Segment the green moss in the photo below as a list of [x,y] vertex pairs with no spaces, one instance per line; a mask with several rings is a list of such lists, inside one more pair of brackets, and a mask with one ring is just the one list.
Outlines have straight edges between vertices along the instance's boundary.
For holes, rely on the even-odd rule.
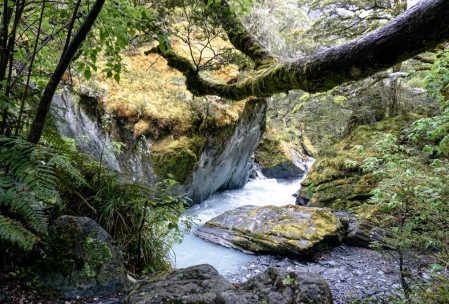
[[[410,125],[411,121],[417,118],[415,115],[406,115],[387,119],[372,125],[364,125],[357,128],[348,136],[325,151],[316,162],[303,182],[300,192],[300,196],[310,201],[308,206],[323,207],[331,207],[337,209],[347,209],[356,210],[358,206],[370,197],[370,193],[376,186],[378,181],[372,174],[368,174],[362,171],[360,166],[365,158],[379,156],[376,143],[382,139],[386,132],[398,136],[404,128]],[[349,160],[351,165],[347,164]]]
[[80,255],[80,246],[79,242],[82,237],[81,229],[75,219],[68,218],[67,221],[67,226],[63,225],[56,225],[56,236],[50,240],[51,243],[50,248],[47,252],[45,264],[41,268],[56,272],[60,272],[64,274],[69,274],[75,271],[80,271],[80,275],[87,277],[94,277],[96,274],[95,269],[105,263],[109,262],[112,258],[112,253],[107,243],[103,241],[91,238],[87,238],[82,245],[82,255]]
[[165,139],[155,143],[151,148],[151,153],[150,158],[154,165],[155,172],[158,177],[165,178],[172,178],[182,184],[188,182],[195,170],[200,156],[206,142],[206,138],[201,136],[193,136],[189,138],[183,136],[177,140]]
[[291,160],[286,154],[282,147],[281,141],[277,139],[270,136],[264,136],[260,142],[255,152],[255,158],[258,163],[264,168],[269,168],[291,161]]
[[82,266],[76,258],[74,253],[74,249],[76,248],[77,244],[75,240],[79,240],[81,237],[81,233],[80,228],[78,224],[75,220],[69,219],[68,222],[68,228],[63,226],[55,226],[57,237],[50,240],[51,244],[51,249],[46,254],[46,262],[51,268],[63,273],[68,274],[75,268],[81,268]]
[[112,258],[112,253],[107,243],[103,241],[97,240],[91,238],[87,238],[84,244],[84,249],[86,253],[87,258],[80,273],[88,277],[94,277],[96,274],[95,269],[99,266],[110,261]]

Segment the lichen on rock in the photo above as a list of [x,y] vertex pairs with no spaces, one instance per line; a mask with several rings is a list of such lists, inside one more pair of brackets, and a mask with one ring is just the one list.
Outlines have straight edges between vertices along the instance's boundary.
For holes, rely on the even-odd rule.
[[250,252],[278,254],[296,257],[309,257],[325,248],[337,245],[341,242],[343,235],[343,228],[338,218],[328,209],[316,208],[309,208],[293,205],[281,206],[283,207],[271,206],[258,207],[254,206],[244,206],[227,212],[209,221],[195,232],[199,237],[218,244]]

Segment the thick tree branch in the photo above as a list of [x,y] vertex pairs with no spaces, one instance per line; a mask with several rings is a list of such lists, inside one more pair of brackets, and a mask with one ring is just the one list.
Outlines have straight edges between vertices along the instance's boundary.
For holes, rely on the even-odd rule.
[[210,95],[215,95],[234,100],[240,100],[250,96],[267,97],[273,94],[298,89],[312,93],[326,91],[346,82],[359,80],[386,69],[415,56],[427,50],[432,50],[440,44],[449,40],[449,27],[446,22],[449,15],[449,0],[423,0],[399,16],[391,22],[379,30],[340,46],[334,47],[310,56],[272,65],[258,72],[256,76],[235,84],[223,84],[204,80],[194,70],[193,66],[189,61],[170,50],[162,53],[167,60],[169,65],[181,71],[186,78],[187,87],[195,96]]
[[[221,25],[225,31],[232,45],[237,49],[249,57],[255,64],[256,69],[276,63],[276,60],[271,53],[264,49],[246,29],[239,20],[235,13],[233,13],[227,0],[222,0],[221,3],[210,5],[208,12],[214,15],[219,20]],[[205,1],[206,4],[209,1]]]

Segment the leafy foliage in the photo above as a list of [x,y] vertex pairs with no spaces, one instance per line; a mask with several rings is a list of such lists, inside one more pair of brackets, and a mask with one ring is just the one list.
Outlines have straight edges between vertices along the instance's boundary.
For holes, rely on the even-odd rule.
[[[401,281],[408,303],[420,303],[428,301],[443,303],[449,300],[447,271],[449,255],[449,240],[447,230],[449,223],[449,161],[447,157],[449,153],[447,142],[449,141],[449,112],[448,101],[445,89],[449,81],[447,66],[448,62],[447,50],[439,55],[438,59],[427,76],[426,83],[429,93],[440,101],[441,111],[438,116],[416,120],[412,127],[407,130],[401,140],[387,133],[377,144],[381,157],[368,157],[363,163],[362,168],[378,177],[380,181],[370,201],[375,206],[380,225],[385,228],[388,236],[386,240],[392,247],[398,250],[400,257]],[[426,257],[434,265],[430,268],[431,282],[423,282],[415,272],[416,268],[407,267],[404,262],[404,255],[411,251]]]
[[[157,188],[153,189],[145,185],[130,181],[126,176],[103,167],[98,162],[82,163],[82,169],[85,174],[87,186],[79,189],[65,189],[62,195],[68,199],[68,207],[66,211],[70,211],[75,215],[88,216],[97,222],[116,240],[127,257],[128,268],[135,272],[150,272],[169,268],[169,251],[173,243],[179,240],[183,233],[180,224],[184,224],[190,231],[191,219],[186,217],[180,222],[185,213],[186,200],[180,197],[172,196],[170,189],[177,183],[169,179],[159,183]],[[83,197],[77,196],[81,192]]]
[[47,220],[43,209],[50,206],[58,207],[62,203],[57,188],[57,169],[68,173],[75,178],[78,173],[62,156],[55,154],[48,148],[31,144],[19,138],[12,138],[0,136],[0,163],[1,167],[0,184],[0,206],[2,211],[1,239],[9,241],[26,250],[30,250],[38,240],[45,236],[47,231]]
[[392,1],[349,0],[345,1],[335,0],[324,1],[314,0],[299,0],[298,5],[307,7],[310,14],[314,17],[314,21],[309,33],[315,40],[332,44],[343,39],[352,39],[379,28],[397,15],[405,9],[407,5],[407,1],[398,0]]
[[435,154],[441,156],[449,156],[449,51],[446,50],[439,53],[435,62],[432,68],[427,75],[425,82],[426,87],[430,95],[437,99],[440,104],[441,111],[440,115],[419,120],[415,122],[413,130],[409,135],[409,139],[415,142],[426,143],[422,151],[430,155]]
[[[37,243],[46,237],[48,220],[62,214],[69,214],[91,217],[104,227],[118,243],[127,255],[128,267],[136,272],[145,271],[155,271],[169,267],[169,252],[171,244],[180,238],[183,230],[178,224],[190,227],[191,220],[188,216],[178,223],[179,219],[184,215],[186,203],[184,199],[172,196],[169,190],[174,181],[165,181],[159,185],[159,189],[152,189],[144,185],[130,182],[127,177],[108,169],[75,150],[59,137],[53,138],[50,146],[34,145],[18,137],[0,136],[0,239],[27,251],[31,250]],[[59,148],[53,147],[57,143]]]

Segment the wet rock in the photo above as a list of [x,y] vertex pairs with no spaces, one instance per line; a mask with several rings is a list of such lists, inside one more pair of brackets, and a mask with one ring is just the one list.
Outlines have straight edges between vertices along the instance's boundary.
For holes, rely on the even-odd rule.
[[127,283],[124,266],[124,262],[120,250],[114,243],[110,235],[94,221],[85,217],[62,216],[56,220],[50,228],[47,246],[47,261],[42,266],[40,278],[43,284],[60,292],[67,298],[97,296],[107,295],[123,288]]
[[295,178],[300,176],[305,173],[304,172],[304,171],[296,166],[293,162],[289,161],[281,163],[280,163],[274,166],[266,168],[262,168],[262,173],[268,178],[286,179],[291,178]]
[[309,158],[304,151],[297,151],[298,147],[294,147],[278,137],[274,130],[268,129],[262,138],[255,152],[255,158],[261,168],[263,175],[268,178],[284,179],[297,178],[304,174],[307,169],[307,161]]
[[343,234],[342,226],[338,218],[327,209],[315,208],[308,208],[300,206],[289,205],[280,207],[274,206],[257,207],[253,206],[244,206],[227,212],[209,221],[195,232],[200,238],[225,246],[257,253],[268,253],[299,257],[309,257],[320,250],[340,244]]
[[240,286],[241,289],[247,290],[257,295],[257,301],[251,302],[249,301],[245,303],[273,303],[313,303],[328,304],[332,303],[332,295],[329,286],[322,276],[314,273],[301,272],[297,272],[274,268],[268,268],[265,272],[252,278]]
[[[223,303],[223,297],[229,298],[236,290],[234,286],[217,272],[212,266],[204,264],[183,269],[176,270],[170,273],[165,273],[151,277],[135,285],[125,298],[124,302],[133,304],[144,303],[150,304],[151,303]],[[237,300],[235,294],[233,300]]]
[[136,304],[143,303],[149,304],[154,303],[195,303],[212,304],[219,303],[246,304],[271,303],[275,304],[290,303],[332,303],[332,296],[328,285],[322,277],[316,274],[309,273],[291,272],[270,268],[263,273],[254,277],[244,284],[232,284],[218,273],[212,266],[205,264],[177,270],[172,272],[154,276],[134,286],[123,302]]
[[348,212],[346,211],[338,211],[333,213],[337,216],[342,224],[345,230],[348,231],[349,227],[355,223],[356,219],[356,217]]
[[200,203],[216,192],[243,187],[247,181],[253,164],[253,154],[257,146],[264,131],[266,119],[267,102],[262,99],[251,99],[246,102],[245,107],[236,125],[221,131],[213,136],[208,137],[207,142],[198,161],[191,183],[187,184],[181,193],[187,192],[187,196],[192,199],[192,203]]

